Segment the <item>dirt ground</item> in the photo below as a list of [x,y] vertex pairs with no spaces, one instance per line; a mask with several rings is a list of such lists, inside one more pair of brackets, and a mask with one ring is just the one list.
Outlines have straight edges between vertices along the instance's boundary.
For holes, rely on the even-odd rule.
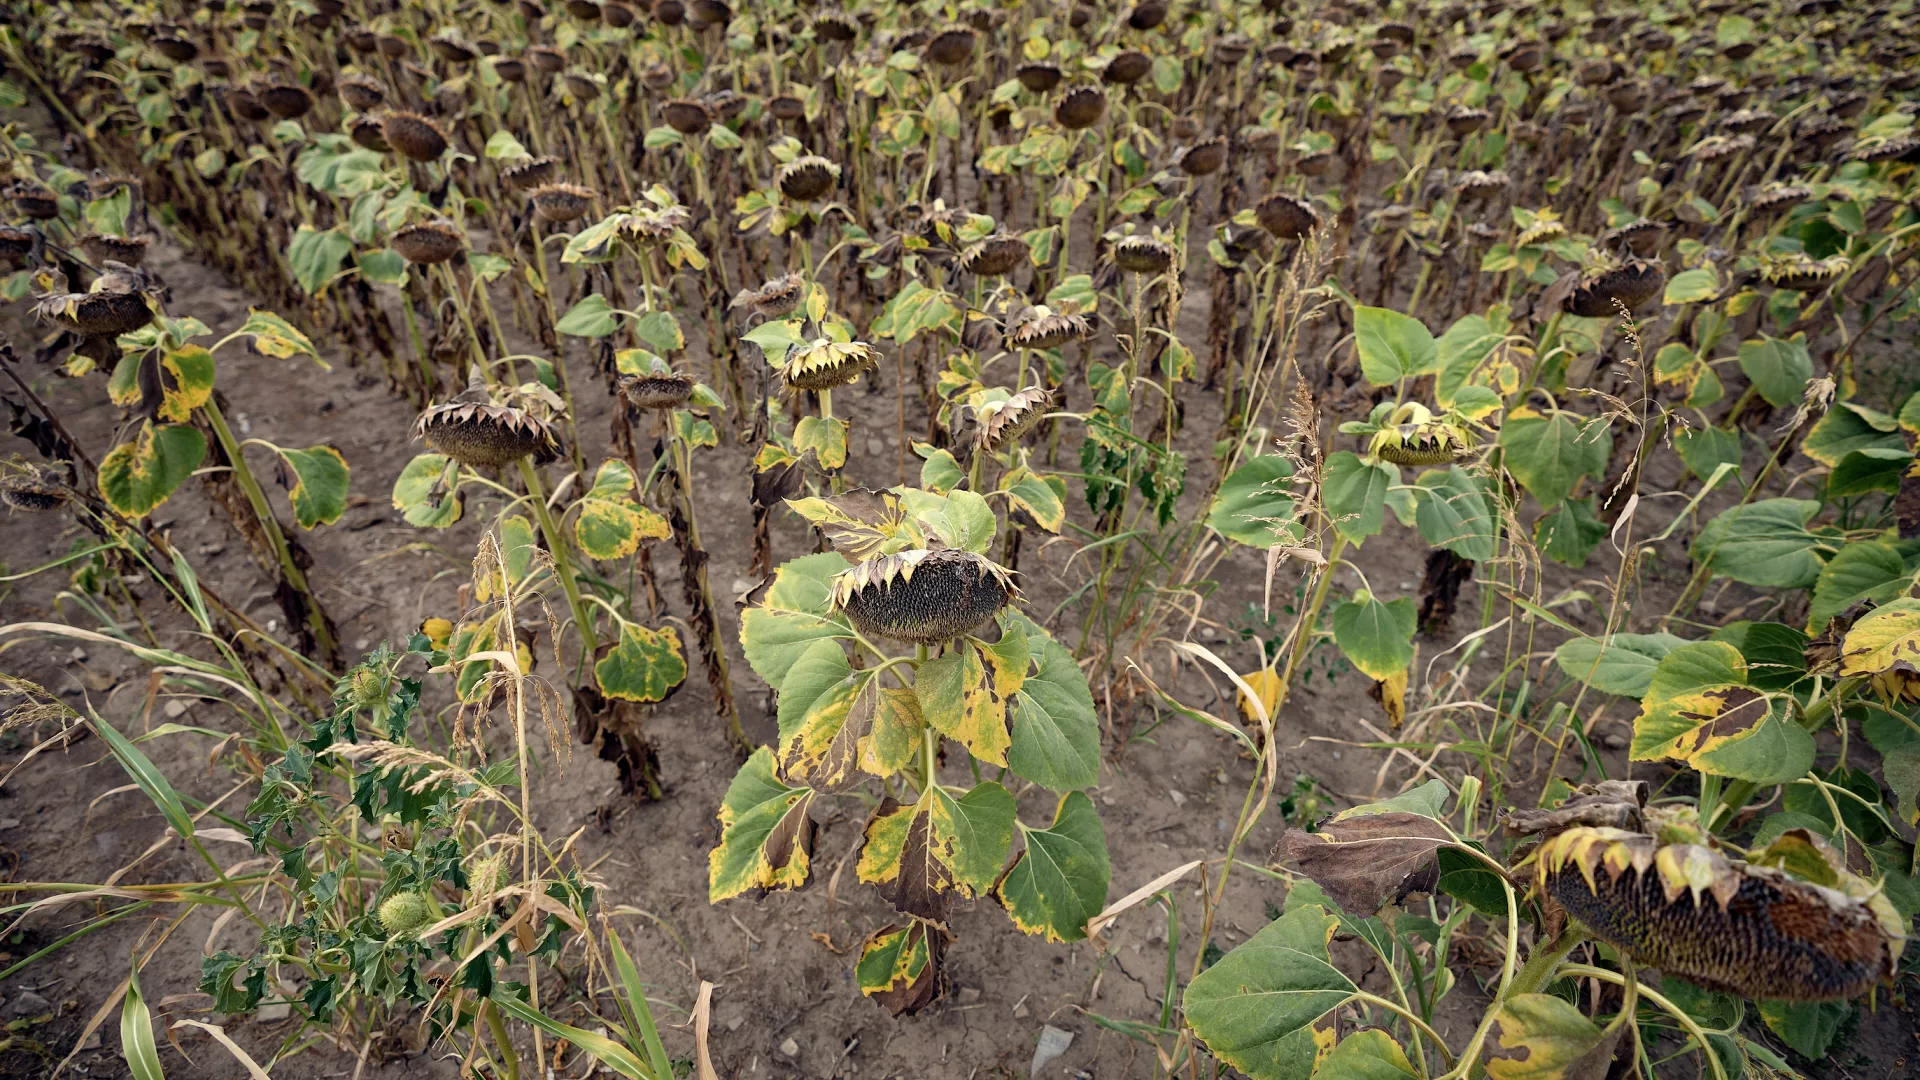
[[[542,756],[536,790],[536,822],[549,837],[584,830],[577,849],[603,885],[606,904],[644,911],[614,918],[668,1018],[684,1017],[700,978],[717,983],[712,1049],[726,1078],[1025,1076],[1043,1024],[1074,1033],[1073,1045],[1041,1075],[1111,1078],[1153,1075],[1152,1051],[1095,1020],[1158,1021],[1167,963],[1164,916],[1140,910],[1118,921],[1105,960],[1090,944],[1048,945],[1019,933],[990,901],[955,915],[946,1000],[918,1017],[895,1019],[860,997],[852,975],[859,941],[892,913],[850,870],[864,818],[854,800],[829,801],[816,846],[816,881],[803,892],[707,905],[706,854],[719,838],[714,813],[736,764],[695,660],[685,685],[648,720],[670,791],[665,801],[638,805],[620,797],[612,765],[578,751],[565,763]],[[414,412],[382,385],[375,358],[329,354],[335,370],[230,350],[219,358],[227,415],[240,429],[291,447],[331,441],[351,463],[353,504],[341,521],[301,537],[316,560],[310,577],[351,653],[405,638],[428,615],[454,616],[475,538],[499,505],[474,496],[460,525],[440,533],[407,526],[388,500],[393,479],[418,448],[405,439]],[[1104,773],[1094,796],[1107,827],[1116,898],[1176,865],[1222,856],[1253,767],[1227,739],[1141,703],[1107,712]],[[126,883],[202,879],[205,869],[92,739],[32,760],[0,786],[0,867],[16,881],[97,882],[133,862]],[[1362,676],[1338,673],[1331,649],[1280,717],[1282,792],[1296,774],[1312,775],[1339,804],[1394,792],[1413,770],[1357,743],[1383,720]],[[0,984],[0,1021],[54,1016],[23,1029],[59,1059],[164,920],[136,915]],[[0,668],[37,680],[134,734],[166,721],[230,730],[232,719],[207,706],[143,713],[147,673],[117,649],[7,638]],[[213,588],[271,628],[279,614],[266,580],[198,483],[190,482],[155,515]],[[710,539],[714,590],[725,598],[747,589],[747,450],[726,442],[695,460],[703,530]],[[148,998],[169,1022],[207,1004],[193,993],[203,953],[248,945],[240,931],[197,914],[175,930],[142,974]],[[1256,649],[1235,632],[1257,613],[1264,567],[1259,554],[1241,550],[1221,564],[1206,615],[1227,625],[1195,632],[1242,671],[1258,665]],[[249,295],[160,241],[149,261],[172,288],[170,312],[198,316],[220,337],[246,319]],[[249,797],[218,738],[176,733],[145,744],[176,787],[235,809]],[[875,393],[835,397],[855,421],[850,477],[877,486],[898,480],[890,363]],[[455,1076],[455,1063],[429,1053],[357,1062],[358,1047],[320,1043],[275,1070],[277,1076]],[[35,371],[37,387],[96,457],[123,423],[99,376],[71,381]],[[0,562],[13,575],[61,556],[82,533],[66,516],[0,517]],[[1371,587],[1391,597],[1415,592],[1426,545],[1393,520],[1357,557]],[[1235,873],[1216,926],[1215,945],[1228,950],[1260,928],[1285,895],[1281,884],[1244,869]],[[5,583],[0,623],[61,619],[90,625],[59,570]],[[1867,1062],[1846,1075],[1889,1078],[1914,1057],[1913,1018],[1883,1005],[1854,1043]],[[1688,575],[1682,530],[1647,567],[1627,629],[1645,630]],[[1027,547],[1021,565],[1031,613],[1042,618],[1070,589],[1070,544]],[[78,928],[93,910],[71,907],[35,915],[0,945],[8,964]],[[752,736],[771,738],[764,691],[737,650],[737,612],[722,604],[737,691]],[[1185,438],[1195,465],[1182,518],[1203,512],[1210,399],[1196,395]],[[182,1038],[192,1062],[161,1045],[169,1076],[235,1076],[235,1066],[202,1035]],[[606,394],[575,356],[589,462],[605,449],[609,418]],[[125,1076],[114,1016],[75,1057],[75,1075]],[[264,1060],[300,1023],[284,1015],[231,1020],[230,1032]],[[1615,776],[1622,775],[1630,711],[1618,702],[1591,729]],[[1480,588],[1468,584],[1451,634],[1420,642],[1422,668],[1479,626]],[[1200,945],[1195,876],[1180,883],[1182,979]],[[1611,556],[1583,571],[1550,573],[1545,596],[1576,588],[1603,598]],[[1268,862],[1287,823],[1276,808],[1249,837],[1242,857]],[[1234,708],[1191,673],[1172,688],[1191,704],[1225,715]],[[1515,642],[1546,690],[1559,681],[1547,658],[1554,641]],[[776,560],[812,550],[790,515],[776,528]],[[1463,1034],[1476,990],[1464,979],[1441,1029]],[[664,546],[655,559],[670,610],[678,610],[677,562]],[[1599,629],[1605,612],[1577,600],[1556,610],[1583,629]],[[0,326],[21,347],[35,339],[16,304]],[[1051,813],[1051,795],[1031,790],[1020,798],[1024,820]],[[1722,614],[1761,596],[1729,590],[1709,601]],[[1206,296],[1195,290],[1184,314],[1203,338]],[[252,856],[244,844],[214,845],[228,866]],[[1502,647],[1472,669],[1481,685],[1496,673]],[[666,1033],[675,1055],[691,1054],[689,1032]],[[0,746],[0,769],[13,767],[26,746]],[[908,431],[924,430],[925,418],[909,394]],[[1363,970],[1356,946],[1339,946],[1350,973]],[[23,441],[0,436],[0,453],[33,452]],[[1298,575],[1283,570],[1276,587],[1282,601]],[[1136,658],[1164,672],[1165,655]]]

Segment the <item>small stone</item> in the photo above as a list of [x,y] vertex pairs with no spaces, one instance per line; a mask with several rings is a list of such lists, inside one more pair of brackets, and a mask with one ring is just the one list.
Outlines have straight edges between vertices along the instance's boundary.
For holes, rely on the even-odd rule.
[[186,703],[176,699],[167,702],[163,709],[164,715],[170,719],[176,719],[183,715],[187,709]]
[[743,1025],[744,1018],[736,1015],[725,1022],[725,1026],[728,1032],[735,1032]]
[[117,679],[112,673],[91,669],[85,669],[83,673],[83,681],[90,691],[103,692],[111,689],[116,685]]
[[1199,629],[1199,636],[1205,641],[1213,641],[1218,637],[1216,629],[1210,625],[1202,625]]
[[209,557],[217,556],[223,553],[225,549],[224,543],[216,543],[203,544],[197,549],[197,553],[202,556]]
[[1601,739],[1603,747],[1609,750],[1621,750],[1628,748],[1629,742],[1627,737],[1617,732],[1607,732]]
[[1185,794],[1176,789],[1169,789],[1168,795],[1176,807],[1183,806],[1188,799]]
[[32,990],[22,990],[7,1001],[5,1008],[5,1016],[16,1019],[44,1015],[53,1012],[53,1006],[50,1001]]
[[21,821],[16,817],[7,817],[5,818],[0,818],[0,830],[6,830],[19,827]]
[[789,1036],[778,1046],[778,1051],[781,1055],[790,1059],[797,1059],[801,1048],[794,1037]]
[[97,1028],[75,1049],[82,1050],[92,1050],[99,1049],[103,1043],[101,1030]]
[[263,1022],[274,1022],[286,1019],[291,1014],[291,1006],[289,1002],[282,1001],[262,1005],[256,1010],[255,1018]]
[[885,453],[887,447],[883,440],[878,437],[870,437],[867,441],[867,449],[870,456],[878,457]]
[[368,649],[371,643],[368,638],[363,637],[355,639],[354,646],[355,650],[363,650]]
[[1012,1011],[1013,1018],[1023,1019],[1030,1016],[1030,1011],[1024,999],[1015,1005]]
[[982,991],[976,987],[966,987],[959,989],[956,995],[957,1004],[972,1004],[978,1002],[982,996]]
[[77,646],[71,650],[69,657],[70,662],[75,663],[85,663],[88,654],[83,649]]
[[1071,1045],[1075,1034],[1050,1025],[1043,1025],[1030,1068],[1030,1077],[1037,1077],[1046,1066],[1063,1055]]
[[241,412],[236,414],[236,423],[243,435],[251,433],[251,422],[248,414]]
[[755,587],[755,582],[745,576],[737,576],[730,584],[730,592],[735,596],[741,596],[751,591]]

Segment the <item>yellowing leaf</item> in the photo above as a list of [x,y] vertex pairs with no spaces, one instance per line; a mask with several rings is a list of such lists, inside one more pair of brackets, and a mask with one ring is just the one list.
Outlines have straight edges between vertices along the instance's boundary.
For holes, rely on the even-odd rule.
[[772,751],[762,746],[749,757],[729,786],[718,815],[722,830],[722,842],[709,855],[709,899],[712,904],[754,889],[792,889],[804,884],[809,874],[814,827],[808,813],[814,794],[811,789],[790,787],[776,777]]
[[670,627],[653,630],[630,623],[622,623],[619,641],[608,654],[594,664],[595,675],[601,690],[607,697],[640,702],[660,701],[685,678],[687,668],[682,646],[676,630]]

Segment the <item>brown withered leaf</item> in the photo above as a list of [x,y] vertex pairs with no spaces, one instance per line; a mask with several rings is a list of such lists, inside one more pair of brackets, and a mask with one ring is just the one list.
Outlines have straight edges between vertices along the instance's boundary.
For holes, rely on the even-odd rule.
[[1329,821],[1316,832],[1289,829],[1282,841],[1287,861],[1323,888],[1327,895],[1351,915],[1371,916],[1388,903],[1396,902],[1413,893],[1432,891],[1437,881],[1436,850],[1454,843],[1440,823],[1419,814],[1395,811]]
[[1602,826],[1634,831],[1642,829],[1641,812],[1648,796],[1648,785],[1643,781],[1609,780],[1576,788],[1574,794],[1552,809],[1510,809],[1504,817],[1503,824],[1508,835],[1525,836],[1556,832],[1575,826]]

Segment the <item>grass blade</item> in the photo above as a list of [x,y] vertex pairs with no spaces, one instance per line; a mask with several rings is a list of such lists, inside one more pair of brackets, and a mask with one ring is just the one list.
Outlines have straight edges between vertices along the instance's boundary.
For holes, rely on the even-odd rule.
[[552,1036],[565,1040],[629,1080],[661,1080],[657,1075],[626,1048],[604,1036],[557,1021],[505,994],[501,994],[488,999],[500,1010],[515,1019],[528,1023]]
[[160,810],[174,831],[185,840],[194,837],[194,824],[178,795],[166,778],[145,754],[110,723],[96,715],[89,716],[91,726],[107,744],[113,755],[130,777]]
[[643,1037],[646,1049],[656,1074],[662,1077],[672,1077],[671,1060],[666,1053],[636,968],[617,934],[610,930],[608,935],[616,969],[622,982],[628,1007]]
[[121,1021],[121,1034],[123,1053],[134,1080],[165,1080],[157,1054],[157,1048],[153,1033],[150,1012],[141,993],[137,967],[133,970],[123,1003]]

